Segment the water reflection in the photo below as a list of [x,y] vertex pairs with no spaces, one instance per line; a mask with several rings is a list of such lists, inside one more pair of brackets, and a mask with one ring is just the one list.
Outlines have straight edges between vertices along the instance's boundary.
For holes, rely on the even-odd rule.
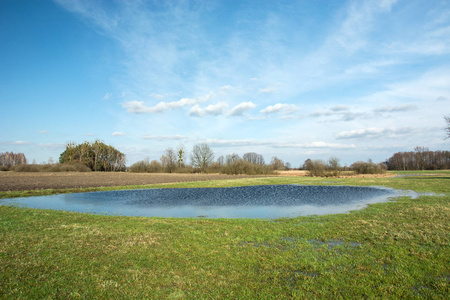
[[291,217],[310,215],[320,215],[346,212],[364,207],[368,204],[373,203],[387,201],[389,197],[399,196],[398,191],[386,188],[370,187],[338,186],[269,185],[268,185],[258,186],[222,188],[183,188],[131,190],[67,194],[9,199],[4,199],[0,201],[2,205],[16,205],[34,208],[49,209],[112,215],[160,217],[192,217],[225,218],[268,218]]

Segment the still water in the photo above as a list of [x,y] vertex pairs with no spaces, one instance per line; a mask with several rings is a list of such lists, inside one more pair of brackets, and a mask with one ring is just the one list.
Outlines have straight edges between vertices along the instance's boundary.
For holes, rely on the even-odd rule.
[[60,210],[99,214],[131,216],[160,217],[196,217],[219,218],[274,218],[343,213],[362,208],[369,204],[388,201],[388,198],[401,196],[400,192],[392,189],[373,187],[335,186],[272,185],[222,188],[183,188],[147,189],[81,193],[7,199],[0,200],[0,205],[15,205],[32,208]]

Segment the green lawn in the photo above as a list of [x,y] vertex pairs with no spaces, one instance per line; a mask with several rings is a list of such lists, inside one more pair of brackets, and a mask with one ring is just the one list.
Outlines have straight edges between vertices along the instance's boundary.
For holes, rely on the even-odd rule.
[[[384,186],[440,194],[433,196],[421,196],[416,199],[398,198],[394,201],[372,205],[362,210],[346,214],[271,220],[249,219],[188,219],[103,216],[55,211],[0,206],[0,297],[14,299],[22,298],[35,299],[55,298],[120,299],[125,298],[200,299],[233,298],[239,299],[326,298],[421,298],[448,299],[450,292],[450,171],[435,173],[418,173],[426,176],[383,178],[344,178],[274,177],[162,185],[166,187],[209,187],[269,184],[328,184]],[[17,196],[13,193],[1,193],[0,197]]]

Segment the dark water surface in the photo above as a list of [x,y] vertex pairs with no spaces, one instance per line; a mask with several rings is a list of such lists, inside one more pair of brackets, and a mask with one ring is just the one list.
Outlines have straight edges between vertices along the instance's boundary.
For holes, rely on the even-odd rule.
[[159,217],[197,217],[220,218],[272,218],[343,213],[364,207],[368,204],[387,201],[389,197],[401,196],[398,191],[392,189],[373,187],[281,185],[264,185],[258,186],[219,188],[183,188],[149,189],[96,192],[7,199],[0,200],[0,205],[17,205],[33,208],[71,211],[113,215]]

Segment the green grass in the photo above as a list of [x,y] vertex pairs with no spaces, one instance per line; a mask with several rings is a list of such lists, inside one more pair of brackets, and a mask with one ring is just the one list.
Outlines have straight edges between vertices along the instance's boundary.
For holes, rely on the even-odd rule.
[[371,205],[367,208],[347,214],[305,217],[273,220],[247,219],[189,219],[104,216],[55,211],[0,206],[0,297],[12,299],[89,298],[108,299],[115,298],[192,299],[226,299],[355,298],[419,298],[446,299],[450,293],[450,172],[440,172],[439,175],[390,178],[341,178],[277,177],[158,185],[157,187],[208,187],[298,183],[311,184],[374,185],[442,194],[434,196],[422,196],[416,199],[402,197],[390,202]]

